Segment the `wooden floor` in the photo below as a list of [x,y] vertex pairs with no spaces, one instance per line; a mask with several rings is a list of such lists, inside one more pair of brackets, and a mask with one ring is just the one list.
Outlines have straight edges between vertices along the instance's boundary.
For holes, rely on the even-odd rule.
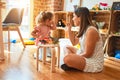
[[48,65],[43,65],[40,61],[40,69],[38,72],[36,69],[36,61],[33,57],[33,53],[35,52],[36,48],[35,46],[27,46],[24,50],[21,44],[12,44],[10,53],[9,54],[6,48],[5,53],[5,61],[1,62],[0,63],[0,80],[120,80],[120,62],[115,62],[114,60],[110,59],[105,59],[104,70],[102,72],[98,73],[86,73],[78,71],[74,71],[70,72],[71,71],[66,72],[59,68],[56,68],[56,73],[51,73],[50,70],[50,66]]

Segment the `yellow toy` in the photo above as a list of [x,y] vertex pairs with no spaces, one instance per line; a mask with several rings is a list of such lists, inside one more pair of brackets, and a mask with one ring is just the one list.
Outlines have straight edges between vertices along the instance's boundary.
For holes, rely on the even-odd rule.
[[80,49],[80,44],[78,44],[73,47],[76,47],[78,49]]
[[34,45],[36,43],[32,40],[24,40],[25,45]]

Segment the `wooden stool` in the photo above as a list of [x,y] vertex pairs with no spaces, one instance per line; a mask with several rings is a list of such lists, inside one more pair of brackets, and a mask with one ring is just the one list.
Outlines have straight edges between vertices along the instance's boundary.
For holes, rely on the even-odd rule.
[[[38,46],[37,49],[37,58],[36,56],[37,64],[37,70],[38,72],[39,64],[39,49],[42,48],[43,48],[43,54],[42,59],[43,57],[43,62],[45,65],[46,59],[46,48],[51,48],[51,72],[55,72],[55,61],[56,63],[55,59],[56,61],[56,56],[55,55],[57,55],[57,65],[59,68],[59,64],[60,60],[59,62],[60,58],[60,48],[59,44],[43,44],[42,46],[42,44]],[[55,49],[57,46],[57,51],[55,51]],[[56,53],[57,53],[58,54],[56,54]]]

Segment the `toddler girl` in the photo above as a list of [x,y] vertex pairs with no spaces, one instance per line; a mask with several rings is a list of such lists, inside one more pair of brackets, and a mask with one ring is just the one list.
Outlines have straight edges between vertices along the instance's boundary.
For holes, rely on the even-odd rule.
[[[36,21],[36,25],[34,29],[31,33],[31,35],[36,39],[35,43],[36,41],[36,45],[38,45],[38,43],[43,44],[50,43],[51,41],[50,34],[50,30],[55,30],[56,28],[56,26],[53,20],[53,14],[51,12],[43,11],[39,13],[35,20]],[[47,52],[50,53],[50,49],[48,47]],[[40,60],[42,56],[40,54],[39,56]],[[34,53],[34,58],[36,58],[35,54]],[[48,55],[50,55],[49,53]]]
[[36,37],[36,44],[37,46],[40,41],[42,44],[49,43],[50,39],[50,30],[55,30],[56,28],[56,26],[53,20],[52,21],[53,17],[53,14],[51,12],[43,11],[41,12],[40,12],[36,18],[36,25],[34,29],[31,34],[35,39]]

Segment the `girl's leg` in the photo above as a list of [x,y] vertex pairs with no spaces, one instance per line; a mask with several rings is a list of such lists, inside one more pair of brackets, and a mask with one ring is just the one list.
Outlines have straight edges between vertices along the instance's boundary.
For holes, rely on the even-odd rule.
[[69,54],[64,57],[64,62],[67,66],[78,69],[83,71],[85,67],[86,63],[85,58],[79,55],[73,54]]

